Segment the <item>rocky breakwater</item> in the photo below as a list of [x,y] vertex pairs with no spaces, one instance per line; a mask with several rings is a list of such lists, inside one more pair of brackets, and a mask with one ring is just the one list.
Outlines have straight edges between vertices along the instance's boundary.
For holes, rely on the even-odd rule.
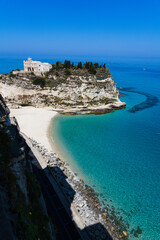
[[81,221],[81,225],[84,230],[88,233],[89,239],[98,240],[112,239],[116,240],[121,239],[128,239],[128,233],[123,224],[120,224],[115,217],[109,214],[107,207],[102,206],[94,189],[84,183],[85,182],[76,175],[71,169],[70,166],[59,158],[56,153],[52,152],[48,152],[48,150],[32,139],[30,139],[32,146],[40,152],[48,166],[52,175],[59,186],[62,190],[66,199],[71,207],[75,209],[77,215]]

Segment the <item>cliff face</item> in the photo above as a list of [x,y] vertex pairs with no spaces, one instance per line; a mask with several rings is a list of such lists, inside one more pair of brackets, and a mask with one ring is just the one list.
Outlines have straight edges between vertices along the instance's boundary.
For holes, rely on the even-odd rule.
[[98,80],[94,77],[87,78],[80,76],[71,76],[73,77],[68,77],[66,82],[60,84],[55,87],[54,88],[52,93],[54,97],[57,97],[57,101],[58,101],[58,97],[62,105],[66,106],[81,105],[93,105],[100,104],[106,100],[106,104],[108,100],[109,102],[116,101],[118,100],[118,90],[116,89],[116,85],[112,78],[110,77],[102,80]]
[[[1,88],[4,93],[6,101],[14,105],[20,105],[47,106],[51,106],[62,113],[67,113],[71,112],[76,113],[90,112],[99,110],[106,110],[106,112],[111,110],[125,107],[125,103],[122,103],[119,99],[119,92],[113,79],[111,75],[108,70],[100,69],[96,75],[88,73],[86,70],[74,70],[62,69],[58,71],[54,70],[49,72],[46,76],[42,77],[38,77],[32,74],[18,74],[14,76],[10,75],[3,75],[1,81]],[[9,93],[11,92],[4,89],[11,89],[12,94]]]
[[22,136],[20,135],[19,130],[17,123],[14,119],[10,119],[8,110],[2,97],[1,96],[0,107],[0,114],[5,116],[5,122],[4,119],[0,123],[0,227],[0,239],[5,239],[9,240],[20,239],[28,240],[37,239],[45,239],[49,240],[53,239],[53,230],[50,222],[48,218],[44,200],[41,191],[39,184],[36,179],[34,175],[32,170],[31,159],[29,155],[28,148]]
[[0,122],[5,122],[8,118],[10,111],[7,106],[1,94],[0,95]]

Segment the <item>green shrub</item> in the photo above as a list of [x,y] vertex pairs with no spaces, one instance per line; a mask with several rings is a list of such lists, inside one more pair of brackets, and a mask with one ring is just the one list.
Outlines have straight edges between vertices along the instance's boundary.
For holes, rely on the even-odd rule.
[[65,75],[67,76],[71,75],[71,71],[68,69],[65,70]]
[[94,65],[91,65],[88,71],[90,72],[88,73],[95,74],[96,74],[96,70]]
[[66,60],[65,60],[64,64],[64,68],[68,69],[69,67],[70,69],[71,65],[70,61]]
[[9,77],[15,78],[13,77],[17,76],[11,72],[10,71]]
[[40,77],[36,77],[34,78],[32,83],[35,85],[39,85],[41,88],[45,88],[44,87],[46,83],[45,79]]
[[59,74],[56,70],[56,76],[59,76]]

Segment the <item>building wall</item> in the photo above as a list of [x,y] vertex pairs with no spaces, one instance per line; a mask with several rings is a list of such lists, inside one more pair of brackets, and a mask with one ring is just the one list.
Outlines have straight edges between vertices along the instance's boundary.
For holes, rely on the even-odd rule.
[[32,61],[32,59],[30,58],[28,58],[28,61],[24,61],[24,71],[27,72],[34,72],[35,74],[39,74],[47,72],[52,68],[52,65],[48,63],[43,63],[39,61]]

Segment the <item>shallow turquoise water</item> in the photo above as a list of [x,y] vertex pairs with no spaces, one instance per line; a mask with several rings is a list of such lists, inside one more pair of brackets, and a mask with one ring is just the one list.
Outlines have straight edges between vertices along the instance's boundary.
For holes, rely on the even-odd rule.
[[[95,187],[96,191],[103,194],[103,201],[110,206],[110,210],[114,205],[118,217],[122,216],[124,222],[129,224],[129,231],[138,226],[142,229],[142,233],[138,239],[151,240],[160,240],[160,234],[160,146],[160,105],[159,101],[156,105],[134,113],[127,111],[134,106],[146,100],[145,95],[132,92],[123,92],[126,94],[120,98],[127,103],[127,108],[113,113],[98,116],[94,115],[84,116],[59,116],[54,120],[53,129],[56,145],[61,151],[62,156],[70,163],[72,167],[79,175],[85,179],[85,182]],[[142,92],[153,95],[159,99],[160,95],[160,61],[157,59],[150,59],[146,60],[138,59],[130,59],[127,61],[124,59],[110,61],[109,59],[102,58],[98,61],[106,62],[108,65],[114,78],[117,83],[118,87],[135,87],[133,90]],[[0,58],[0,73],[9,72],[13,69],[18,68],[23,69],[23,59],[11,58]],[[129,239],[135,239],[132,233]],[[56,61],[46,59],[51,63]]]
[[[122,217],[125,224],[129,223],[129,231],[138,226],[142,229],[142,233],[138,238],[148,240],[153,239],[160,240],[160,147],[160,107],[159,102],[154,106],[132,113],[128,111],[130,108],[146,100],[144,95],[133,92],[123,92],[126,94],[120,98],[127,103],[127,108],[116,112],[98,116],[94,115],[84,116],[59,116],[54,120],[53,129],[56,144],[61,150],[62,156],[71,164],[73,169],[91,186],[95,185],[96,191],[103,194],[105,202],[111,207],[114,206],[117,216]],[[152,94],[158,98],[160,95],[160,73],[158,70],[158,66],[154,65],[154,71],[143,71],[143,65],[136,68],[132,65],[129,67],[124,68],[120,66],[116,67],[112,65],[110,68],[113,76],[120,87],[135,87],[137,91]],[[130,239],[134,239],[133,234],[130,234]]]

